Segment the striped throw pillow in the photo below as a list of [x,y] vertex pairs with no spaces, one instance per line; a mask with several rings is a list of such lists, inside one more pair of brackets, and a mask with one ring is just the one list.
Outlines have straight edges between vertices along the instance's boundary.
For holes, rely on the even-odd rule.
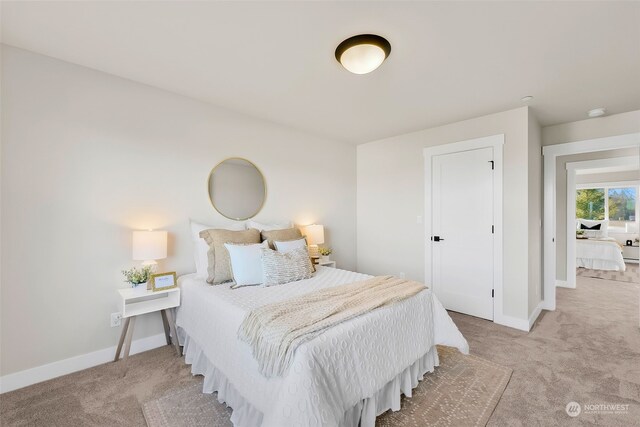
[[272,286],[310,278],[312,277],[312,265],[306,247],[295,249],[287,253],[278,252],[268,248],[262,248],[262,255],[263,279],[264,286]]

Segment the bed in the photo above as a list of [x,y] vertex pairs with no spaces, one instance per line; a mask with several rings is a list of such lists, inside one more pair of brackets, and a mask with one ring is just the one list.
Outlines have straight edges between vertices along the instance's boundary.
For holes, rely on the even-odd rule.
[[432,291],[428,289],[395,304],[377,309],[337,325],[299,347],[288,370],[281,376],[268,378],[262,375],[248,345],[237,338],[237,331],[247,313],[258,307],[329,287],[365,280],[372,276],[333,268],[319,267],[313,278],[272,287],[245,287],[232,290],[229,285],[211,286],[194,274],[179,277],[182,297],[176,320],[179,340],[184,347],[185,361],[191,365],[192,373],[204,375],[203,393],[218,392],[218,400],[233,408],[231,420],[236,427],[326,426],[347,427],[374,427],[376,416],[390,409],[399,411],[401,394],[410,397],[419,380],[438,365],[437,344],[455,347],[468,355],[468,344]]
[[622,253],[622,247],[615,239],[607,237],[601,238],[576,239],[576,266],[591,269],[602,270],[625,271],[626,268]]

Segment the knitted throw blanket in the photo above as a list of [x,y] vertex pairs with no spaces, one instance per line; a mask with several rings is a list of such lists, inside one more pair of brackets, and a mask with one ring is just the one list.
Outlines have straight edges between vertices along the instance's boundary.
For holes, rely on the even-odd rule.
[[250,345],[253,355],[259,363],[261,373],[267,377],[280,376],[285,372],[291,363],[297,347],[312,339],[333,326],[376,309],[408,298],[427,288],[424,284],[388,276],[381,276],[366,280],[324,289],[283,301],[263,306],[253,310],[244,319],[238,331],[238,338]]

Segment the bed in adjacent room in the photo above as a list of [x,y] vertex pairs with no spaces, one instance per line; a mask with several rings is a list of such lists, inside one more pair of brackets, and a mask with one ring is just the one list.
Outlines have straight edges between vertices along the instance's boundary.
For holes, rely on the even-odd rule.
[[427,288],[406,299],[373,310],[330,327],[318,335],[301,343],[286,370],[279,375],[264,375],[249,345],[238,338],[238,332],[248,314],[257,308],[337,286],[368,280],[371,276],[334,268],[320,267],[312,278],[270,287],[250,286],[234,289],[228,284],[212,286],[194,273],[179,278],[183,301],[177,312],[178,337],[184,347],[185,361],[192,366],[192,373],[204,375],[204,393],[218,392],[218,399],[233,408],[232,421],[235,426],[272,427],[289,426],[374,426],[376,416],[389,409],[399,410],[401,394],[410,397],[419,380],[438,365],[437,343],[454,347],[468,354],[468,344],[432,291]]
[[608,220],[589,220],[580,218],[576,220],[576,230],[580,234],[576,240],[576,267],[598,270],[602,270],[625,271],[626,268],[622,252],[622,247],[614,238],[608,237]]
[[576,266],[589,269],[602,270],[625,271],[626,268],[622,253],[622,247],[614,238],[602,237],[604,238],[582,239],[576,239]]

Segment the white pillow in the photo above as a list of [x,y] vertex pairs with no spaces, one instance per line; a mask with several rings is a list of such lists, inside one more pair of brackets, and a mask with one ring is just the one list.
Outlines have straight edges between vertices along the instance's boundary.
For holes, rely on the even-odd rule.
[[285,241],[274,241],[274,246],[278,252],[286,253],[296,249],[303,248],[307,248],[306,240],[307,239],[303,238],[298,239]]
[[208,275],[207,269],[208,265],[208,258],[207,254],[209,247],[204,239],[200,238],[199,235],[201,231],[209,229],[222,229],[234,231],[240,231],[245,230],[245,226],[243,222],[231,223],[225,226],[219,227],[206,225],[190,220],[190,226],[194,252],[194,259],[196,267],[196,273],[197,277],[206,279]]
[[250,220],[246,223],[247,229],[252,229],[250,228],[256,229],[260,231],[266,231],[286,229],[293,227],[291,222],[285,223],[279,223],[265,224]]
[[225,243],[224,245],[229,253],[233,278],[235,283],[231,288],[262,284],[263,280],[262,253],[262,248],[268,248],[268,241],[258,244],[243,244]]
[[592,227],[596,225],[600,224],[600,230],[593,230],[583,229],[584,233],[584,236],[591,238],[604,238],[608,237],[608,220],[597,220],[577,219],[577,229],[581,231],[581,224],[583,224],[587,227]]

